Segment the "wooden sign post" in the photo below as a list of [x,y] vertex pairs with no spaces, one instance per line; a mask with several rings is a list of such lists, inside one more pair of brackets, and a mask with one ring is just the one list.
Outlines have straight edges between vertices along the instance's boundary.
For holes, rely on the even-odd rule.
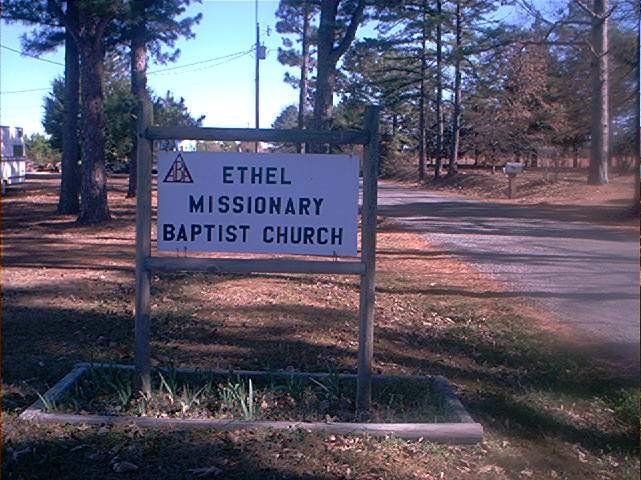
[[375,307],[376,236],[377,212],[377,191],[379,148],[379,110],[375,108],[369,108],[365,115],[364,129],[369,133],[369,140],[364,149],[363,168],[363,198],[361,214],[362,221],[361,240],[361,258],[364,268],[360,285],[359,320],[358,382],[357,387],[357,409],[362,412],[368,412],[371,402],[371,384],[373,353],[373,338]]
[[[150,373],[150,301],[151,273],[156,272],[193,271],[219,273],[298,273],[321,274],[352,274],[361,276],[359,311],[359,339],[357,389],[357,409],[362,412],[368,412],[371,404],[371,392],[375,290],[377,184],[379,156],[379,107],[367,107],[363,130],[337,132],[304,130],[238,129],[187,127],[152,127],[151,106],[148,99],[139,108],[137,158],[136,262],[135,337],[135,364],[138,387],[145,393],[149,393],[151,388]],[[152,190],[152,164],[153,140],[173,140],[176,139],[227,141],[231,140],[298,143],[341,144],[364,144],[363,166],[363,204],[361,214],[361,255],[359,261],[320,261],[289,259],[248,259],[171,257],[152,255],[151,248]]]
[[145,100],[140,102],[138,107],[137,130],[137,167],[136,200],[136,260],[135,283],[135,362],[137,386],[143,393],[147,394],[151,393],[150,368],[150,306],[151,272],[144,263],[151,257],[152,187],[153,142],[145,137],[146,128],[153,123],[153,111],[151,101],[145,95]]

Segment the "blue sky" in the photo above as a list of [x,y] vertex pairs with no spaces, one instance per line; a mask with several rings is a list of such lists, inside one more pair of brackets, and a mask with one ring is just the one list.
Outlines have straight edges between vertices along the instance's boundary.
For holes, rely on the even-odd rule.
[[[206,115],[204,126],[235,127],[254,127],[254,55],[252,51],[243,56],[234,57],[200,65],[153,74],[154,70],[183,65],[250,50],[255,42],[255,9],[253,0],[205,0],[200,4],[192,5],[186,14],[190,16],[202,11],[202,22],[194,28],[195,38],[191,40],[180,40],[176,46],[182,51],[177,62],[166,66],[150,64],[149,84],[156,94],[163,95],[169,89],[177,97],[184,97],[187,105],[194,116]],[[55,52],[41,58],[61,64],[57,65],[25,57],[4,48],[0,49],[0,124],[23,127],[26,133],[42,132],[43,101],[54,78],[63,75],[64,50],[62,46]],[[277,49],[282,43],[282,37],[275,32],[275,13],[279,1],[259,0],[258,5],[258,18],[261,28],[261,41],[267,48],[267,59],[261,62],[260,127],[269,127],[280,111],[289,104],[297,104],[298,91],[282,81],[286,68],[277,61]],[[8,25],[2,22],[0,26],[0,44],[20,50],[20,36],[32,29],[19,24]],[[357,37],[375,36],[373,24],[359,27]],[[499,16],[508,17],[514,14],[503,7]],[[27,92],[8,93],[31,89]]]
[[[254,52],[222,64],[225,60],[149,75],[149,85],[159,95],[170,89],[177,97],[183,97],[194,116],[206,115],[204,126],[248,127],[254,125]],[[255,41],[254,1],[204,1],[189,8],[188,14],[203,13],[203,20],[194,30],[196,37],[191,40],[181,40],[178,44],[181,54],[177,62],[166,66],[149,65],[150,71],[223,56],[251,49]],[[258,17],[261,27],[261,39],[268,49],[267,59],[261,62],[260,104],[261,110],[261,128],[269,127],[278,113],[286,106],[297,102],[297,91],[282,81],[286,69],[277,62],[277,49],[281,42],[281,36],[275,33],[275,12],[279,2],[260,0],[258,8]],[[63,74],[64,67],[21,56],[5,49],[0,49],[0,92],[49,88],[53,79]],[[0,124],[24,127],[26,133],[44,132],[41,124],[43,99],[48,90],[17,93],[2,93],[0,97]],[[4,23],[0,26],[0,39],[3,46],[20,49],[20,35],[30,30],[18,24],[8,25]],[[62,46],[58,51],[41,58],[64,63],[64,50]],[[270,36],[265,35],[268,28],[272,31]]]

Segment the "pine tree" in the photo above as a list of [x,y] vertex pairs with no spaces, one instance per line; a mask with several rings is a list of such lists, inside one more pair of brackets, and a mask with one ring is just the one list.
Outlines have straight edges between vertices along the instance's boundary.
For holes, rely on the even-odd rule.
[[434,29],[434,13],[426,0],[399,2],[383,2],[371,15],[377,21],[378,39],[360,42],[346,56],[344,66],[352,75],[348,83],[355,84],[347,90],[370,91],[369,96],[382,105],[382,127],[383,137],[385,160],[389,165],[402,143],[414,143],[418,152],[418,180],[423,181],[428,154],[428,112],[431,99],[429,93],[433,86],[434,71],[432,63],[433,51],[429,46],[432,42],[431,33]]
[[[146,71],[149,52],[158,63],[165,63],[176,60],[181,52],[177,49],[166,52],[165,47],[173,48],[179,38],[194,38],[193,27],[201,21],[202,14],[179,19],[193,0],[171,0],[160,2],[149,0],[136,0],[129,2],[129,9],[123,23],[117,29],[122,44],[130,44],[130,66],[131,92],[140,108],[147,95],[147,80]],[[137,159],[137,139],[135,134],[137,110],[130,121],[134,139],[130,155],[128,197],[134,197],[136,192]]]
[[51,51],[57,48],[59,44],[64,43],[65,49],[65,67],[64,86],[65,94],[64,125],[62,139],[62,170],[58,206],[58,212],[62,214],[79,214],[80,173],[79,158],[79,56],[77,41],[79,26],[79,15],[78,0],[67,0],[65,10],[58,3],[45,0],[6,0],[2,6],[2,19],[11,22],[19,22],[38,27],[28,36],[23,36],[23,48],[35,54]]
[[[296,35],[301,46],[299,51],[295,48],[291,38],[283,37],[283,48],[278,49],[278,59],[280,63],[287,66],[299,68],[299,77],[292,76],[288,71],[285,75],[285,81],[294,87],[299,89],[299,99],[297,113],[297,128],[302,129],[305,125],[305,115],[307,110],[309,93],[309,72],[313,65],[312,47],[315,43],[317,31],[312,24],[318,9],[317,1],[311,0],[281,0],[276,15],[278,19],[275,30],[282,35]],[[303,149],[303,145],[298,145],[297,150],[299,154]]]
[[110,219],[107,195],[107,181],[105,167],[105,126],[103,85],[104,79],[105,37],[107,26],[117,15],[122,13],[124,7],[122,3],[103,0],[85,0],[79,4],[79,31],[77,39],[80,54],[82,155],[81,175],[82,173],[80,210],[78,220],[79,224],[91,224],[100,223]]
[[477,56],[482,53],[495,51],[511,43],[516,39],[511,37],[509,30],[504,29],[497,20],[492,20],[493,15],[501,4],[495,0],[453,0],[454,8],[448,19],[448,28],[454,33],[448,61],[454,70],[453,101],[453,109],[451,125],[451,139],[448,169],[448,175],[453,175],[457,173],[460,146],[461,122],[463,107],[463,98],[464,78],[475,64]]
[[[315,129],[322,130],[330,130],[331,126],[333,97],[336,86],[337,66],[338,61],[345,53],[353,41],[359,25],[363,20],[365,5],[365,0],[359,0],[355,3],[347,0],[321,0],[318,34],[318,42],[316,88],[313,115],[313,124]],[[314,151],[322,151],[322,146],[313,146]]]
[[[67,111],[65,115],[65,136],[68,140],[63,151],[63,173],[66,168],[61,185],[59,210],[64,213],[74,213],[76,208],[75,189],[80,188],[80,198],[78,222],[83,223],[97,223],[110,218],[107,202],[104,162],[104,120],[102,86],[104,69],[102,64],[105,51],[105,34],[107,26],[123,10],[123,1],[94,0],[68,1],[64,10],[62,2],[44,0],[40,1],[11,0],[4,3],[3,18],[13,21],[19,21],[39,26],[29,37],[23,39],[23,43],[30,48],[40,52],[54,49],[63,42],[68,49],[65,55],[65,86]],[[74,168],[78,161],[75,146],[78,140],[73,138],[77,129],[73,128],[73,121],[78,118],[73,109],[80,89],[82,93],[80,104],[82,141],[82,166],[80,172],[80,186]],[[76,62],[74,45],[78,53],[80,83],[76,78]]]

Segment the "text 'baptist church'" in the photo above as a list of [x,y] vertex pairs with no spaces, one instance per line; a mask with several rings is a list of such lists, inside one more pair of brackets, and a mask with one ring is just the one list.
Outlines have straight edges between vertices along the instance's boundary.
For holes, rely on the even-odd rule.
[[[254,160],[258,157],[264,164],[266,155],[238,154],[189,154],[184,152],[168,166],[166,157],[159,165],[164,163],[167,174],[159,189],[158,241],[160,250],[219,251],[232,251],[355,255],[356,251],[357,215],[357,162],[344,162],[351,167],[352,183],[348,198],[343,198],[333,189],[337,175],[318,162],[312,167],[295,155],[280,155],[275,158],[280,165],[233,164],[232,162],[208,161],[204,156],[218,155],[220,159]],[[327,155],[309,157],[337,157]],[[343,155],[343,160],[352,158]]]

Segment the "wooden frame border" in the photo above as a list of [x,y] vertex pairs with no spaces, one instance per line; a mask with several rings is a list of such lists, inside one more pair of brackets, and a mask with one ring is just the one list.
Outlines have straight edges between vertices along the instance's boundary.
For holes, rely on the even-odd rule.
[[248,273],[307,273],[330,274],[345,274],[362,275],[365,271],[365,267],[362,262],[350,261],[318,261],[298,260],[250,259],[199,258],[179,257],[152,257],[146,259],[145,264],[146,268],[154,272],[191,271],[218,273],[233,273],[237,274]]
[[[338,132],[326,131],[258,129],[237,129],[190,127],[153,127],[150,99],[146,98],[138,106],[137,136],[136,272],[135,305],[135,364],[139,388],[144,392],[150,392],[150,365],[151,271],[194,271],[224,273],[268,273],[353,274],[360,275],[359,328],[357,407],[360,412],[368,412],[371,402],[375,289],[377,186],[379,157],[379,106],[367,106],[365,113],[363,130]],[[298,143],[364,144],[362,169],[363,175],[363,194],[360,262],[305,261],[286,259],[236,259],[174,258],[151,255],[152,185],[152,167],[153,141],[163,139],[241,140]]]
[[[39,398],[18,417],[22,420],[39,423],[101,425],[135,425],[145,428],[173,428],[185,430],[208,429],[220,431],[243,430],[253,430],[261,428],[288,430],[320,431],[335,434],[367,434],[380,437],[391,436],[407,439],[422,439],[434,442],[453,444],[473,444],[481,442],[483,438],[483,428],[479,423],[475,423],[454,393],[444,377],[413,376],[372,375],[371,380],[375,383],[406,380],[423,381],[430,384],[442,397],[455,422],[444,423],[363,423],[227,420],[163,418],[99,415],[85,415],[46,413],[43,401]],[[74,369],[42,396],[50,403],[58,401],[81,377],[89,368],[136,369],[130,365],[78,363]],[[328,373],[282,372],[265,372],[238,370],[202,370],[191,368],[176,368],[178,373],[211,373],[225,375],[238,375],[242,377],[300,377],[320,379],[328,377]],[[354,374],[339,374],[340,378],[359,378]]]
[[148,126],[145,131],[145,137],[150,140],[175,139],[207,140],[224,141],[260,141],[281,143],[314,143],[338,145],[343,144],[369,144],[370,133],[367,129],[351,131],[321,131],[294,129],[254,129],[232,128],[190,127],[162,127]]

